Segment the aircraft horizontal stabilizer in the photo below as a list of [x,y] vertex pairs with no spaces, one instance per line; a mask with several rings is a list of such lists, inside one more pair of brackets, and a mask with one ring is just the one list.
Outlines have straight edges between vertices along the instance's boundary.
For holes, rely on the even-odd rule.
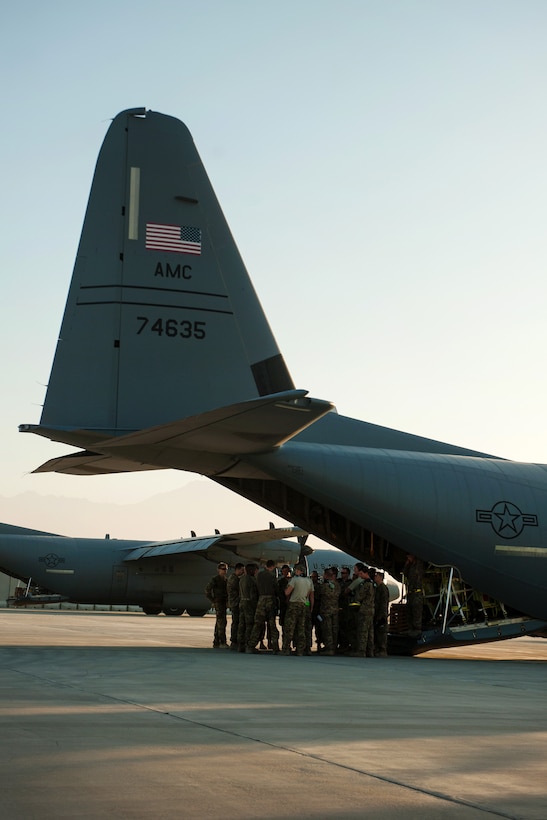
[[227,406],[171,423],[157,426],[97,443],[97,449],[147,446],[147,450],[155,446],[165,448],[191,450],[239,455],[269,451],[278,447],[334,408],[330,402],[306,398],[306,391],[293,390]]
[[162,469],[153,465],[143,464],[136,464],[121,457],[98,454],[90,451],[81,451],[49,460],[31,472],[36,473],[54,472],[73,475],[105,475],[117,473]]
[[[34,472],[58,472],[81,475],[107,474],[138,469],[143,470],[170,468],[193,470],[207,474],[218,473],[228,468],[235,458],[254,453],[262,453],[274,450],[325,415],[333,411],[334,407],[330,402],[308,398],[303,390],[292,390],[228,406],[170,423],[123,435],[104,439],[93,444],[98,452],[88,450],[53,459],[38,467]],[[67,438],[74,436],[72,431],[67,434]],[[40,432],[35,427],[31,432]],[[138,455],[142,450],[142,461]]]

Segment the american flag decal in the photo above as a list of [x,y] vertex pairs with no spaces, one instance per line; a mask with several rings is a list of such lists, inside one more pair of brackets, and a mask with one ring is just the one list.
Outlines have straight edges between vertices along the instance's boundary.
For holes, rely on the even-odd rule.
[[154,223],[146,223],[145,249],[157,250],[163,251],[196,255],[201,255],[201,229],[196,227],[169,225]]

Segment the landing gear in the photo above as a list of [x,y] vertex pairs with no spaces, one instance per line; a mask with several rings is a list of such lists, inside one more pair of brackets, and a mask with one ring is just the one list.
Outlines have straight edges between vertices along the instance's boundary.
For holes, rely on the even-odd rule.
[[177,617],[182,615],[184,611],[184,609],[175,607],[166,607],[162,610],[166,616],[173,617]]
[[187,612],[190,617],[202,617],[206,614],[207,614],[208,610],[192,609],[187,609]]
[[143,608],[142,606],[143,612],[147,615],[155,615],[155,616],[159,615],[161,611],[161,607],[148,606],[144,606]]

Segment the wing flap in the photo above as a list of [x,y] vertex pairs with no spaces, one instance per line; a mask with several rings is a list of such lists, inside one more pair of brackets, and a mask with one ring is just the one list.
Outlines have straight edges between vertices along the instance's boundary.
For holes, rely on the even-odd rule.
[[222,544],[232,547],[244,547],[250,544],[265,543],[287,538],[295,538],[307,535],[307,532],[296,527],[276,528],[273,527],[265,530],[244,532],[222,535]]
[[167,542],[139,547],[132,551],[124,558],[124,562],[135,561],[147,558],[155,558],[170,555],[194,553],[205,554],[210,547],[219,541],[220,536],[214,536],[206,538],[197,538],[187,539],[171,542]]

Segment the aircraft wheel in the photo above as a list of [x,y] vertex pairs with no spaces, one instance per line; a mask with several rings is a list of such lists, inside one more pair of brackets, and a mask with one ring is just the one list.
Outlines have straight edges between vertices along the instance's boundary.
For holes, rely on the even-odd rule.
[[147,607],[142,607],[143,610],[146,615],[159,615],[161,611],[161,607],[145,606]]
[[206,614],[208,610],[188,609],[187,608],[187,612],[189,616],[194,617],[202,617]]
[[166,616],[173,617],[177,617],[182,615],[184,611],[184,609],[173,607],[167,607],[163,609],[163,611]]

